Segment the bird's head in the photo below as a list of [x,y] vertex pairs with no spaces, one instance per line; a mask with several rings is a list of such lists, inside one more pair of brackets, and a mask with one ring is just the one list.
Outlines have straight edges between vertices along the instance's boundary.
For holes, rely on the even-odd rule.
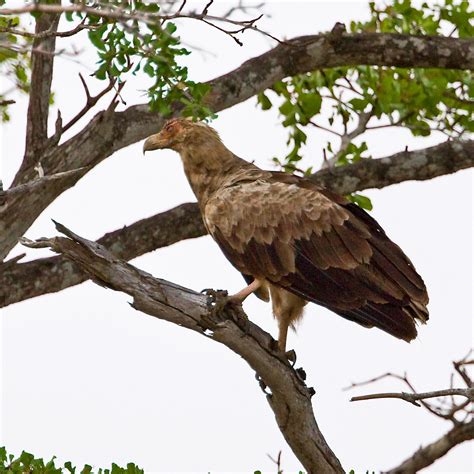
[[195,122],[186,118],[175,118],[166,122],[162,129],[159,133],[152,135],[145,140],[143,148],[143,152],[159,149],[163,149],[168,148],[180,152],[187,148],[193,148],[197,146],[210,146],[213,142],[220,141],[219,137],[216,131],[202,122]]

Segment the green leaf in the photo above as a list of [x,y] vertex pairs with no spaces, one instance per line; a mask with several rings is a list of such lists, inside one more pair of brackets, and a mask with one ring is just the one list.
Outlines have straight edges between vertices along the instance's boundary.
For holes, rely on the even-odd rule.
[[105,45],[102,39],[102,34],[99,30],[95,30],[97,31],[91,30],[88,35],[89,39],[93,45],[97,48],[102,51],[105,51]]
[[64,463],[64,468],[72,474],[75,474],[76,468],[72,466],[72,465],[70,461],[68,461]]
[[371,200],[367,197],[363,195],[355,193],[352,194],[347,196],[349,200],[356,204],[360,207],[366,210],[370,211],[374,208],[373,207]]
[[261,106],[262,110],[268,110],[272,107],[272,103],[268,97],[265,93],[262,92],[258,94],[257,99],[259,103]]
[[320,112],[322,101],[321,95],[316,92],[314,93],[304,93],[299,95],[299,102],[306,116],[310,118]]
[[287,116],[291,114],[294,114],[295,110],[295,105],[293,104],[288,100],[289,101],[285,101],[279,108],[280,113],[285,116]]
[[25,451],[23,451],[20,456],[19,459],[19,461],[23,464],[25,468],[28,468],[30,466],[34,459],[34,455]]

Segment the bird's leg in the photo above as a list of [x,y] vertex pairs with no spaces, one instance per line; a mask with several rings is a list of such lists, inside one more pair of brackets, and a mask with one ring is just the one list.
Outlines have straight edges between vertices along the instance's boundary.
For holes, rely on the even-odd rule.
[[279,322],[279,327],[278,346],[279,350],[284,353],[286,352],[286,346],[288,330],[289,325],[289,321],[288,321],[284,319],[281,319],[277,322]]
[[232,302],[240,304],[251,294],[258,290],[262,285],[264,281],[256,278],[253,282],[243,289],[238,292],[234,294],[229,296],[228,299]]
[[286,351],[286,346],[288,330],[290,323],[290,321],[286,319],[280,319],[279,322],[279,330],[278,345],[278,349],[285,354],[286,357],[293,366],[296,362],[296,354],[294,350]]

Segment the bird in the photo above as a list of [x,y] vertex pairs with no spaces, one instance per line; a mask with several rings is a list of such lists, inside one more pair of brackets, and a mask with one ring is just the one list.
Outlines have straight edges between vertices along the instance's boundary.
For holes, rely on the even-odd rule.
[[265,170],[237,156],[224,145],[216,130],[202,122],[179,117],[168,120],[159,133],[150,136],[144,141],[143,152],[168,148],[179,153],[187,179],[196,197],[205,227],[232,265],[242,274],[247,286],[228,298],[239,305],[252,293],[266,302],[271,301],[273,314],[278,324],[278,349],[285,353],[289,327],[295,328],[308,301],[322,306],[342,317],[368,328],[376,327],[397,338],[408,342],[417,337],[416,323],[426,323],[429,317],[427,306],[429,297],[423,280],[401,248],[391,241],[377,221],[358,205],[304,177],[278,171]]

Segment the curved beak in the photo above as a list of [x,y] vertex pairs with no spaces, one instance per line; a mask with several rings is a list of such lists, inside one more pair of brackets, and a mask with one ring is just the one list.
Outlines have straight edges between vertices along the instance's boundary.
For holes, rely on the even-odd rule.
[[167,144],[167,140],[166,140],[161,136],[161,132],[156,134],[152,135],[145,140],[143,147],[143,153],[144,155],[146,151],[151,151],[153,150],[166,148]]

